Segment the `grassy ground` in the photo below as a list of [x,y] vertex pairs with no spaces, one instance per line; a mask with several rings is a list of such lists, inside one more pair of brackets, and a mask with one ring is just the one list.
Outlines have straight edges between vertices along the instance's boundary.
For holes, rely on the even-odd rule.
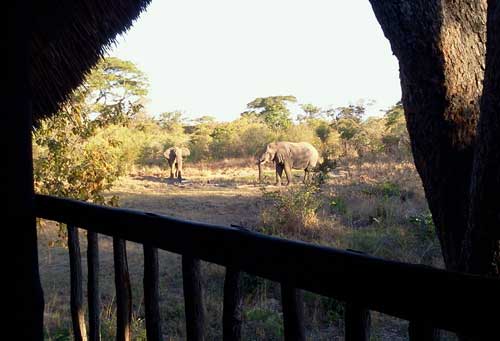
[[[165,168],[136,170],[129,176],[121,179],[109,194],[119,195],[121,206],[192,220],[224,225],[236,224],[279,236],[343,248],[350,248],[387,258],[442,267],[442,263],[420,182],[411,162],[379,158],[372,160],[352,160],[333,171],[319,189],[307,187],[297,184],[287,188],[280,188],[270,185],[274,180],[272,168],[267,169],[265,175],[266,187],[259,186],[256,182],[257,171],[248,160],[235,160],[208,164],[186,165],[185,174],[186,180],[181,183],[168,180]],[[71,327],[69,311],[69,270],[67,250],[61,244],[52,245],[57,238],[58,228],[54,223],[45,223],[40,231],[39,249],[42,279],[46,298],[46,311],[47,339],[62,340],[69,338]],[[244,324],[244,340],[280,340],[283,336],[279,288],[276,284],[246,275],[243,284],[245,293]],[[185,338],[180,257],[160,250],[161,301],[162,325],[166,340],[180,340]],[[305,292],[306,324],[310,340],[342,339],[342,306],[339,302]],[[220,340],[222,308],[222,294],[224,269],[215,265],[203,263],[205,298],[207,309],[207,340]],[[113,338],[114,316],[114,283],[111,239],[101,236],[101,278],[103,298],[103,336],[105,340]],[[143,312],[142,281],[142,247],[134,243],[127,243],[128,258],[134,298],[134,340],[145,339]],[[372,313],[373,340],[405,340],[407,322]],[[286,203],[287,219],[282,219],[275,213],[278,203]],[[82,257],[86,248],[84,235],[81,231]],[[294,175],[296,183],[300,182],[302,172],[296,171]],[[312,209],[308,215],[302,212],[310,205]]]

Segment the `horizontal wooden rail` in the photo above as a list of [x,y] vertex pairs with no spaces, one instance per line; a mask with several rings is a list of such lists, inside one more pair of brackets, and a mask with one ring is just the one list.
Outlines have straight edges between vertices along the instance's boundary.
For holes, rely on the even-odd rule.
[[278,282],[348,302],[358,302],[366,309],[373,310],[411,321],[424,321],[433,327],[468,334],[500,335],[497,325],[499,316],[497,312],[500,305],[500,280],[441,270],[425,266],[389,261],[352,252],[278,238],[240,229],[185,221],[138,211],[104,207],[92,204],[46,196],[37,195],[35,200],[37,217],[62,222],[114,237],[145,244],[165,250],[240,270]]

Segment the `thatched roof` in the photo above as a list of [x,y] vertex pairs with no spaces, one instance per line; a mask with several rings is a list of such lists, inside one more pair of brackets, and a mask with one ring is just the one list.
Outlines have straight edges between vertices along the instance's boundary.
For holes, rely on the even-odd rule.
[[50,116],[58,110],[60,104],[66,100],[68,96],[82,81],[87,72],[99,61],[108,46],[113,42],[117,35],[128,29],[141,12],[149,4],[150,0],[47,0],[43,1],[33,1],[34,7],[34,27],[32,39],[32,60],[31,75],[33,94],[33,113],[35,121],[40,118]]

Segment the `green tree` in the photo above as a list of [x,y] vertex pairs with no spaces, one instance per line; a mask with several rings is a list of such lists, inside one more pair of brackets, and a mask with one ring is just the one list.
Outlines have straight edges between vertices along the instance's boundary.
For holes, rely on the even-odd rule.
[[190,159],[194,161],[207,160],[210,158],[210,145],[212,141],[211,135],[216,127],[216,122],[215,118],[211,116],[207,115],[200,117],[193,120],[194,125],[188,130],[192,131],[190,142],[190,150],[191,152]]
[[172,131],[176,131],[183,128],[184,123],[183,112],[181,111],[174,111],[170,112],[164,112],[159,115],[158,122],[161,127],[167,130]]
[[321,113],[322,113],[322,109],[321,108],[309,103],[310,104],[301,104],[300,106],[302,110],[303,110],[305,114],[303,115],[298,115],[298,117],[297,117],[299,121],[304,121],[313,119],[317,119],[319,118]]
[[223,124],[225,125],[220,125],[214,128],[210,136],[212,140],[209,147],[210,154],[213,158],[218,159],[222,159],[228,157],[235,157],[237,153],[236,148],[238,144],[236,140],[236,132],[234,128],[234,124]]
[[406,126],[406,120],[404,114],[404,110],[401,102],[399,102],[387,110],[384,116],[385,120],[385,132],[382,141],[387,152],[393,153],[397,152],[406,154],[410,154],[410,142],[408,132]]
[[109,124],[126,124],[142,110],[145,97],[148,92],[148,88],[149,84],[145,75],[133,62],[121,60],[115,57],[109,57],[104,59],[94,68],[78,91],[81,92],[80,99],[84,101],[84,106],[92,113],[96,115],[95,122],[102,126]]
[[290,96],[274,96],[258,98],[247,104],[247,109],[256,109],[255,114],[256,116],[261,118],[269,127],[275,131],[285,130],[292,125],[291,114],[287,106],[287,102],[296,102],[297,100],[294,96],[288,95]]
[[121,143],[111,135],[101,134],[102,130],[107,126],[126,123],[140,111],[143,99],[147,92],[147,81],[144,76],[133,63],[113,58],[104,59],[90,72],[82,86],[75,90],[58,114],[51,118],[42,121],[34,133],[34,165],[35,187],[39,192],[93,202],[113,204],[115,199],[105,200],[103,194],[125,170],[121,156],[116,147]]

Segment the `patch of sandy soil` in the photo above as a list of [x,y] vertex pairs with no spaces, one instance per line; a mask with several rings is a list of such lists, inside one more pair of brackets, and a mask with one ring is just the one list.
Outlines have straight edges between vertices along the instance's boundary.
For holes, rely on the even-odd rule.
[[180,182],[157,176],[133,176],[122,179],[114,188],[110,194],[120,196],[119,207],[135,209],[158,214],[162,214],[184,219],[228,226],[232,224],[243,226],[255,226],[258,222],[260,208],[262,204],[261,193],[258,186],[250,184],[212,183],[205,183],[198,181],[184,180]]

